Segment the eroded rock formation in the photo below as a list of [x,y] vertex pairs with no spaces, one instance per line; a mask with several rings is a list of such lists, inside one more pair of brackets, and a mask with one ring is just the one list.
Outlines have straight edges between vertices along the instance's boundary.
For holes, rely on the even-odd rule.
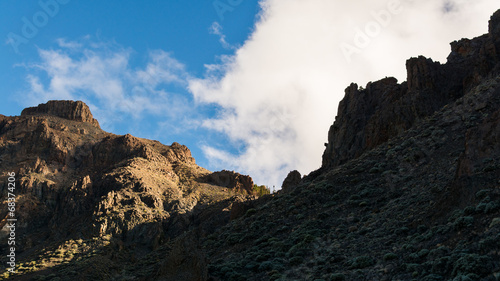
[[99,128],[98,120],[94,119],[89,108],[86,104],[81,101],[66,101],[54,100],[48,102],[45,104],[41,104],[35,107],[26,108],[22,111],[21,116],[36,115],[50,115],[59,117],[75,121],[86,122],[91,124]]

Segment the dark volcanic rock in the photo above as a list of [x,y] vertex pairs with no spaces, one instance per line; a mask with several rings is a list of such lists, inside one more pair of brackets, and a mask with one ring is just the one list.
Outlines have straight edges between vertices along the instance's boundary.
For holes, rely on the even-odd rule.
[[34,115],[44,114],[47,115],[51,115],[70,120],[90,123],[91,124],[99,128],[99,124],[97,120],[93,118],[89,108],[86,104],[81,101],[57,101],[53,100],[48,102],[45,104],[41,104],[36,107],[27,108],[22,111],[21,116]]
[[154,280],[175,281],[204,281],[208,280],[208,274],[207,263],[205,255],[199,248],[198,242],[196,241],[197,237],[182,237],[176,241],[172,248],[171,252],[165,257],[164,257],[160,268]]
[[[498,11],[496,11],[492,16],[489,22],[489,34],[500,34],[500,10]],[[495,40],[498,41],[498,38]]]
[[[238,218],[246,214],[248,210],[255,207],[255,201],[253,200],[247,200],[250,198],[246,198],[240,197],[235,199],[231,206],[230,219],[233,220]],[[256,200],[256,197],[251,198]]]

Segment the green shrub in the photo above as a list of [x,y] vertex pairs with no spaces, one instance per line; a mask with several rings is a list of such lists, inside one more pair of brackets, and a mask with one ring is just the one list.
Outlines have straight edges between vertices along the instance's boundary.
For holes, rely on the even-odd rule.
[[396,254],[392,253],[388,253],[384,255],[383,259],[384,261],[388,261],[393,260],[398,258],[398,256]]
[[490,189],[481,189],[483,190],[479,190],[475,195],[476,198],[478,199],[482,199],[486,197],[491,191]]
[[294,266],[302,264],[304,260],[303,257],[299,256],[295,256],[291,258],[290,259],[289,261],[290,265]]
[[434,234],[432,230],[430,229],[425,232],[425,233],[420,236],[421,241],[425,241],[430,239],[432,238]]
[[252,208],[248,210],[247,211],[245,215],[247,217],[254,215],[256,212],[257,214],[257,210],[253,208]]
[[284,276],[278,272],[274,270],[269,273],[271,274],[268,274],[271,281],[278,280],[282,278]]
[[352,201],[359,200],[361,199],[360,195],[353,195],[348,199],[350,200],[354,200]]
[[419,225],[417,228],[417,232],[421,233],[425,233],[428,229],[428,227],[424,225]]
[[302,242],[299,242],[301,243],[295,245],[290,248],[286,255],[288,257],[305,256],[307,252],[307,250],[306,243]]
[[328,213],[326,212],[322,212],[324,213],[320,213],[318,216],[318,219],[323,220],[325,220],[329,218],[330,217],[332,216]]
[[445,279],[441,276],[436,274],[431,274],[426,276],[421,280],[426,281],[440,281]]
[[350,261],[350,267],[353,269],[362,269],[370,266],[375,264],[375,260],[373,259],[369,256],[359,256],[361,257],[357,257]]
[[409,251],[414,251],[416,249],[415,245],[406,243],[407,244],[403,244],[401,248],[404,250]]
[[478,280],[479,278],[480,277],[476,278],[470,278],[474,276],[469,277],[469,275],[459,275],[457,276],[452,280],[455,281],[469,281]]
[[242,237],[243,236],[237,233],[234,234],[232,234],[225,240],[227,241],[229,245],[233,245],[239,242]]
[[331,274],[330,279],[332,281],[342,281],[346,280],[346,276],[344,274],[340,273],[333,273],[335,274]]
[[313,242],[316,238],[312,235],[310,234],[305,234],[303,237],[302,241],[305,243],[309,243]]
[[259,267],[259,271],[267,271],[273,269],[273,263],[270,261],[265,261],[261,263]]
[[264,185],[259,186],[255,184],[254,183],[253,190],[253,194],[259,196],[259,197],[265,195],[270,194],[270,189]]
[[394,230],[394,234],[399,235],[405,234],[409,232],[409,228],[407,227],[400,227],[402,228],[397,228],[399,229]]
[[422,250],[418,252],[418,256],[421,258],[424,258],[431,252],[427,249],[422,249]]
[[498,248],[500,247],[500,234],[496,235],[498,236],[492,237],[488,237],[483,240],[479,242],[479,245],[480,249],[485,250],[489,250],[493,249]]
[[500,225],[500,218],[496,218],[492,219],[492,220],[489,226],[490,228]]
[[228,279],[226,280],[235,281],[242,281],[247,279],[241,274],[236,272],[231,272],[227,274],[224,276]]
[[429,253],[428,258],[431,260],[433,260],[437,258],[443,257],[449,254],[450,251],[446,246],[442,246],[436,249],[432,249]]
[[451,259],[452,258],[448,256],[444,256],[434,260],[432,263],[432,265],[431,272],[437,274],[445,274],[449,270]]
[[253,261],[249,262],[249,263],[245,265],[245,269],[255,271],[259,268],[260,264],[256,262]]
[[465,208],[463,212],[466,215],[471,215],[475,214],[476,210],[476,208],[471,206],[469,206]]
[[373,174],[378,173],[379,173],[383,172],[383,168],[376,166],[378,167],[374,167],[369,170],[369,173]]
[[476,213],[481,213],[485,211],[487,204],[485,203],[479,203],[476,207]]
[[409,255],[409,259],[413,261],[417,261],[421,259],[420,258],[418,254],[416,253],[412,253]]
[[441,226],[436,226],[431,229],[437,234],[444,234],[450,231],[450,227],[447,225],[439,225]]
[[456,219],[453,225],[456,230],[460,230],[464,228],[472,227],[474,222],[474,218],[470,216],[463,216]]
[[421,266],[420,264],[413,263],[409,263],[404,265],[407,272],[415,272],[419,270]]
[[285,271],[285,269],[286,269],[284,265],[285,261],[281,258],[276,258],[272,260],[273,266],[272,264],[272,269],[281,272]]
[[485,207],[484,212],[486,214],[491,213],[499,209],[500,209],[500,203],[497,201],[494,201],[487,203]]
[[222,267],[221,267],[219,271],[223,274],[227,274],[232,272],[234,270],[230,267],[228,266],[224,266]]
[[481,276],[488,274],[491,268],[491,261],[489,257],[485,256],[480,256],[476,254],[466,254],[460,258],[455,262],[452,275],[455,276],[462,274],[463,275],[472,273],[473,274],[477,274]]

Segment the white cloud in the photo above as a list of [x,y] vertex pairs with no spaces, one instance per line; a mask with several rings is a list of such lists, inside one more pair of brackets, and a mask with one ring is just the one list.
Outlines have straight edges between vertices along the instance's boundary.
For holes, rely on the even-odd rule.
[[134,118],[139,120],[145,113],[172,118],[180,111],[188,112],[189,101],[185,98],[165,91],[166,85],[177,85],[185,88],[188,75],[183,64],[173,58],[171,54],[160,50],[150,51],[145,68],[132,68],[129,64],[132,51],[107,42],[93,42],[87,38],[80,42],[67,41],[63,39],[57,40],[59,49],[39,50],[40,61],[30,67],[33,71],[27,77],[29,88],[24,105],[35,105],[51,99],[63,99],[82,100],[88,103],[96,117],[104,127],[110,129],[114,127],[114,123]]
[[213,34],[219,37],[219,41],[224,49],[236,49],[236,47],[230,44],[226,41],[226,37],[224,33],[223,34],[223,29],[221,25],[217,22],[213,22],[209,30],[210,34]]
[[[352,81],[363,85],[369,81],[381,79],[386,76],[395,76],[401,82],[406,79],[405,60],[412,56],[424,55],[444,63],[449,51],[449,42],[465,37],[478,36],[487,32],[487,22],[490,16],[500,5],[497,0],[450,0],[446,1],[426,0],[417,1],[411,0],[338,1],[328,0],[261,0],[262,11],[253,33],[243,46],[236,51],[234,56],[225,57],[221,65],[207,65],[207,76],[202,79],[190,79],[189,88],[198,102],[215,103],[223,107],[218,118],[204,121],[204,126],[228,135],[234,148],[240,148],[240,153],[234,154],[208,145],[204,147],[205,154],[216,167],[234,169],[252,175],[257,182],[272,185],[280,185],[288,170],[299,169],[303,174],[319,168],[329,126],[333,123],[338,104],[344,94],[344,90]],[[340,48],[347,45],[355,47],[352,54]]]
[[66,41],[68,40],[63,38],[60,38],[56,39],[56,41],[59,46],[63,48],[72,49],[76,50],[82,48],[83,46],[82,44],[74,41]]

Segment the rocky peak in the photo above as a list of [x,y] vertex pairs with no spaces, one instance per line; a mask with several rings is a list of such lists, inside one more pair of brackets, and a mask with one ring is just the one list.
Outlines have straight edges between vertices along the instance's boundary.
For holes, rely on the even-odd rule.
[[246,175],[242,175],[233,171],[222,170],[224,171],[215,172],[206,176],[201,180],[214,185],[226,187],[237,192],[249,194],[253,194],[253,188],[254,184],[253,180],[250,176]]
[[290,172],[289,172],[287,176],[284,180],[282,184],[282,190],[288,190],[296,186],[300,183],[302,177],[299,171],[295,170]]
[[41,105],[34,107],[27,108],[22,111],[21,116],[36,115],[50,115],[70,120],[89,123],[97,127],[100,127],[98,121],[94,119],[90,110],[88,106],[84,102],[80,101],[71,101],[67,100],[63,101],[57,100],[53,100]]
[[192,156],[191,152],[187,146],[174,142],[168,149],[167,151],[162,154],[167,158],[168,162],[174,163],[185,162],[183,163],[195,164],[195,160]]
[[408,89],[416,91],[427,90],[434,90],[439,79],[442,70],[440,62],[435,62],[431,59],[420,56],[417,58],[411,58],[406,62],[407,76]]
[[323,156],[323,168],[329,168],[337,166],[357,157],[369,150],[404,132],[426,117],[431,115],[439,109],[463,96],[465,92],[479,85],[484,79],[500,73],[500,9],[491,18],[489,25],[489,33],[472,39],[463,39],[451,43],[451,52],[447,59],[447,64],[442,64],[422,56],[411,58],[406,62],[407,74],[407,81],[400,84],[393,78],[386,78],[379,81],[368,83],[364,89],[353,83],[345,91],[345,96],[339,105],[336,120],[330,128],[328,135],[328,141]]
[[489,23],[489,34],[492,35],[496,35],[498,38],[498,36],[500,33],[500,10],[497,10],[491,17]]

